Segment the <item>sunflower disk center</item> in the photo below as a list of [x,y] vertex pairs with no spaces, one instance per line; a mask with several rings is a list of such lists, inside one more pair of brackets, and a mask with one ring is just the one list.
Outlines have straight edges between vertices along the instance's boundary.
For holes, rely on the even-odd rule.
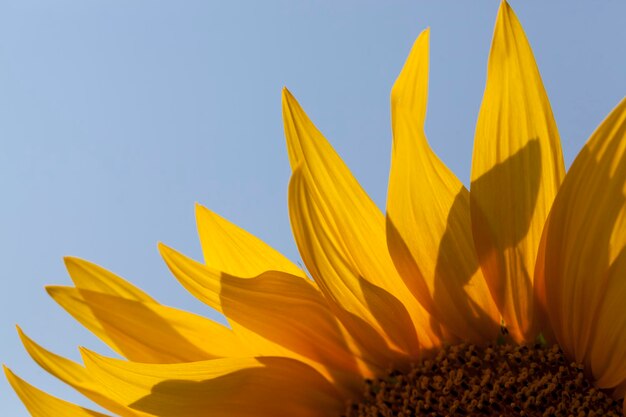
[[366,380],[363,399],[348,406],[345,417],[430,416],[534,416],[593,417],[608,416],[623,417],[622,407],[607,394],[593,387],[585,377],[582,366],[568,361],[558,346],[547,347],[502,345],[483,347],[467,344],[445,347],[435,357],[412,366],[408,373],[392,371],[385,377],[374,380]]

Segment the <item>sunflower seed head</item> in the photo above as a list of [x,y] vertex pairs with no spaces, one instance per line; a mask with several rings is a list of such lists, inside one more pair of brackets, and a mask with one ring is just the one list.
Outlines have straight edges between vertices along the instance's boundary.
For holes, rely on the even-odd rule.
[[558,346],[546,347],[539,344],[532,346],[517,346],[509,344],[482,347],[469,344],[461,344],[444,348],[434,357],[412,366],[408,373],[392,371],[382,378],[366,381],[362,402],[354,402],[348,405],[345,417],[430,416],[506,416],[623,417],[622,407],[608,395],[588,382],[581,365],[569,363]]

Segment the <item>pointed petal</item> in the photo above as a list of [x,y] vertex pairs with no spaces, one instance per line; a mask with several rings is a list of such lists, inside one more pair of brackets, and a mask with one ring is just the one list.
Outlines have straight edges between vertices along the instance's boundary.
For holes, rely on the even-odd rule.
[[303,271],[279,253],[259,239],[202,206],[197,203],[196,208],[197,226],[205,262],[208,266],[232,275],[244,278],[256,276],[268,270],[282,271],[293,275],[305,277]]
[[540,329],[533,328],[533,274],[537,250],[545,220],[564,174],[564,169],[558,133],[549,103],[532,52],[519,22],[506,2],[502,2],[497,19],[489,61],[486,87],[476,129],[471,179],[471,211],[474,242],[483,272],[509,331],[516,341],[533,341]]
[[390,253],[399,272],[408,286],[426,309],[461,339],[478,343],[495,340],[499,331],[500,315],[492,299],[478,264],[472,238],[468,191],[450,170],[441,162],[428,145],[424,130],[428,88],[429,30],[419,36],[391,93],[393,140],[392,160],[388,192],[387,215],[387,238]]
[[334,388],[322,377],[311,368],[295,360],[283,358],[256,358],[218,359],[207,361],[178,364],[141,364],[102,357],[94,353],[84,350],[83,355],[88,370],[107,392],[118,401],[139,410],[163,417],[246,416],[270,416],[283,415],[306,416],[322,416],[337,415],[343,410],[343,403]]
[[[439,339],[431,328],[432,318],[428,316],[399,276],[388,253],[385,232],[385,217],[361,187],[340,158],[306,115],[293,96],[285,89],[283,93],[283,117],[292,169],[301,164],[302,176],[306,177],[307,187],[299,190],[309,193],[308,199],[316,199],[306,204],[314,204],[317,218],[325,217],[319,225],[323,229],[309,230],[332,240],[338,256],[348,263],[353,275],[360,277],[361,282],[380,288],[405,307],[409,314],[409,323],[418,328],[421,343],[428,348],[439,343]],[[415,344],[414,340],[415,329],[403,329],[398,331],[404,335],[403,349],[414,350]],[[292,209],[292,229],[294,223],[301,221]],[[299,196],[290,197],[290,204],[298,203]],[[305,248],[300,246],[302,256],[307,256]],[[312,267],[310,258],[307,266],[311,272]],[[355,280],[353,284],[359,286],[359,280]],[[297,242],[303,247],[304,242]]]
[[193,260],[167,246],[159,242],[158,247],[161,256],[176,279],[194,296],[212,308],[223,314],[224,312],[221,303],[220,295],[221,291],[221,278],[223,274],[221,271]]
[[32,417],[108,417],[105,415],[79,406],[65,401],[50,395],[36,388],[20,378],[16,375],[8,368],[4,367],[5,374],[9,382],[26,407]]
[[76,287],[83,289],[115,295],[125,298],[141,301],[156,301],[140,289],[134,286],[122,278],[97,265],[79,258],[71,257],[64,257],[66,267]]
[[[325,212],[328,221],[342,238],[340,249],[358,271],[363,278],[388,291],[407,305],[415,303],[414,298],[398,276],[387,250],[385,234],[385,221],[384,216],[354,178],[347,167],[307,116],[292,95],[284,88],[283,93],[283,116],[289,153],[293,171],[300,162],[303,173],[311,187],[315,189],[317,202]],[[323,233],[333,233],[330,229]]]
[[615,387],[626,375],[626,317],[623,313],[623,304],[626,293],[626,232],[626,113],[626,98],[612,112],[591,137],[572,165],[556,198],[544,231],[536,272],[538,300],[545,309],[558,341],[565,351],[578,362],[584,363],[603,388]]
[[[175,277],[190,293],[203,302],[220,313],[225,314],[221,298],[223,282],[222,277],[226,275],[205,265],[195,261],[161,243],[159,247],[160,254]],[[280,356],[291,357],[295,354],[284,347],[269,340],[265,337],[231,319],[226,317],[237,336],[257,355]],[[294,276],[293,280],[302,280]]]
[[22,342],[27,351],[34,361],[45,370],[102,407],[122,417],[148,417],[149,415],[142,412],[132,410],[112,399],[103,392],[93,378],[88,374],[83,366],[70,360],[55,354],[45,349],[26,336],[18,326],[18,332]]
[[272,356],[285,356],[305,361],[332,379],[340,378],[346,383],[359,385],[363,377],[362,364],[340,325],[329,309],[322,295],[309,281],[279,271],[269,271],[253,278],[241,278],[217,273],[206,266],[195,261],[164,245],[160,245],[161,254],[175,276],[187,287],[193,288],[197,297],[214,307],[219,305],[235,331],[257,355]]
[[166,363],[204,360],[219,357],[250,356],[251,352],[238,340],[231,330],[217,323],[197,315],[155,303],[132,300],[92,291],[78,289],[71,287],[54,287],[47,287],[48,292],[62,307],[82,324],[120,354],[133,361],[153,363]]
[[[290,216],[294,235],[304,262],[329,301],[334,312],[364,349],[375,358],[377,362],[383,366],[399,360],[398,354],[414,357],[419,347],[414,325],[405,305],[387,291],[364,279],[349,258],[339,249],[343,243],[339,239],[336,230],[326,216],[327,210],[321,209],[313,188],[307,184],[302,169],[294,172],[290,183],[289,196]],[[416,312],[426,321],[430,316],[421,309]]]

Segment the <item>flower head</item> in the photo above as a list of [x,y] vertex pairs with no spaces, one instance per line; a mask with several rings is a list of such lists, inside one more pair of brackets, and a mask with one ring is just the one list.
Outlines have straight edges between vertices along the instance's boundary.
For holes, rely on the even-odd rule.
[[[432,153],[424,132],[427,99],[429,30],[419,36],[391,93],[393,144],[386,215],[376,207],[288,90],[283,90],[283,116],[292,176],[289,187],[289,211],[294,236],[308,274],[266,244],[200,205],[195,208],[204,261],[200,263],[162,244],[158,248],[172,273],[190,293],[226,316],[231,327],[161,304],[123,279],[98,266],[76,258],[65,258],[74,287],[48,287],[53,299],[124,358],[115,360],[82,348],[83,365],[45,350],[20,331],[20,336],[31,357],[45,369],[110,412],[122,416],[257,416],[397,415],[401,413],[490,412],[534,415],[587,412],[624,415],[612,398],[622,399],[626,391],[626,319],[622,303],[626,293],[626,106],[624,99],[595,131],[566,175],[558,132],[534,58],[523,31],[509,5],[503,2],[498,14],[488,66],[487,84],[476,128],[470,190]],[[5,368],[7,377],[33,416],[102,416],[37,390]]]

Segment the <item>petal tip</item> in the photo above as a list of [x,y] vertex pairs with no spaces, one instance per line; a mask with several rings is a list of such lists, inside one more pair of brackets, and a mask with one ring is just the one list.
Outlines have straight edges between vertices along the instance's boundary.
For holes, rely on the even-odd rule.
[[157,246],[159,253],[169,267],[172,260],[172,256],[177,254],[176,250],[162,242],[157,242]]
[[98,358],[101,355],[99,355],[95,352],[83,346],[78,346],[78,349],[84,364],[87,366],[88,362]]
[[56,297],[63,287],[58,285],[46,285],[44,288],[49,296],[54,299]]
[[158,241],[157,244],[157,248],[160,254],[164,256],[164,252],[169,252],[167,251],[171,250],[167,245],[160,241]]
[[5,376],[11,385],[13,385],[17,377],[17,376],[9,367],[4,364],[2,364],[3,371],[5,375]]
[[16,325],[16,327],[18,334],[19,338],[27,352],[32,356],[31,352],[33,351],[34,347],[40,347],[29,337],[28,337],[20,327]]
[[64,256],[63,259],[64,265],[65,263],[66,268],[70,266],[71,265],[75,264],[78,262],[78,258],[71,256]]
[[284,106],[289,104],[290,102],[294,100],[294,96],[293,95],[288,88],[284,86],[281,91],[282,101]]
[[512,19],[516,19],[516,17],[511,6],[510,5],[507,0],[502,0],[499,7],[498,12],[497,22],[496,25],[501,21],[505,21],[503,22],[509,21]]
[[19,336],[21,337],[19,338],[25,337],[25,335],[23,331],[19,325],[17,323],[15,326]]

